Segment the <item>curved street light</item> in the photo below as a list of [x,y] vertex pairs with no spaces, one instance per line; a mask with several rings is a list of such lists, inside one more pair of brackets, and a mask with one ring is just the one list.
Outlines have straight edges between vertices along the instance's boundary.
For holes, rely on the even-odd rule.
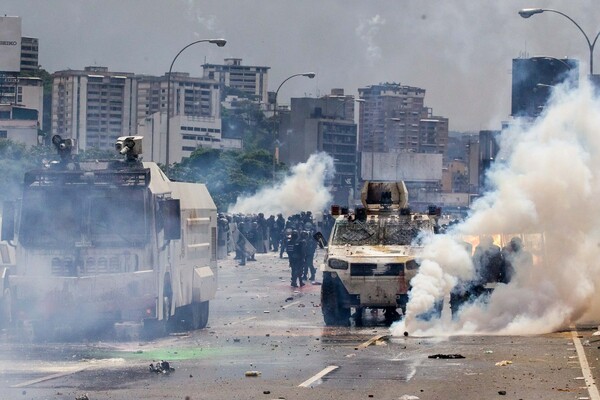
[[300,73],[294,74],[286,78],[278,87],[275,93],[274,100],[274,117],[277,110],[277,101],[278,93],[282,86],[289,80],[295,77],[300,76],[308,77],[308,78],[312,79],[317,75],[313,72],[308,72],[304,73]]
[[277,122],[277,101],[278,93],[282,86],[289,80],[295,77],[302,76],[310,78],[308,79],[312,79],[317,75],[313,72],[306,72],[304,73],[300,73],[294,74],[286,78],[278,87],[275,93],[274,97],[273,120],[273,132],[272,132],[274,143],[273,168],[273,179],[275,176],[275,166],[279,160],[278,149],[278,145],[279,139],[278,130],[276,126]]
[[166,172],[169,168],[169,156],[170,134],[170,125],[171,103],[171,79],[172,69],[175,62],[181,53],[189,47],[198,43],[206,42],[210,43],[215,44],[219,47],[223,47],[227,42],[226,40],[221,38],[222,39],[206,39],[198,40],[188,44],[179,51],[173,59],[170,66],[167,78],[167,115],[166,138]]
[[566,18],[572,22],[579,30],[583,35],[587,42],[589,51],[589,55],[590,75],[593,75],[593,56],[594,48],[598,38],[600,35],[600,30],[596,35],[592,42],[585,32],[578,23],[566,14],[557,10],[552,9],[536,8],[526,8],[522,9],[518,12],[520,16],[524,18],[528,18],[536,14],[540,14],[544,12],[552,12],[560,15]]

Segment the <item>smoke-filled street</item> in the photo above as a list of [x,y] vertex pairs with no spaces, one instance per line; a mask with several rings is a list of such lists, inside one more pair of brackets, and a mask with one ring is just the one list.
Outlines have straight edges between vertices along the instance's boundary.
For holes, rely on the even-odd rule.
[[[219,263],[219,287],[216,299],[211,302],[209,324],[206,329],[170,336],[153,341],[67,343],[33,343],[5,331],[0,347],[1,382],[0,399],[73,399],[86,395],[90,400],[127,398],[150,399],[281,399],[336,398],[423,399],[446,398],[480,399],[501,396],[514,399],[539,397],[557,399],[598,398],[595,386],[585,389],[592,382],[590,372],[596,374],[599,340],[592,336],[597,326],[578,327],[578,331],[568,331],[536,336],[458,336],[449,338],[435,337],[392,336],[380,315],[366,313],[363,327],[325,327],[320,306],[320,285],[307,285],[301,288],[291,288],[287,259],[281,259],[274,253],[256,255],[257,259],[241,268],[231,257]],[[167,361],[174,370],[168,373],[151,372],[148,365],[162,361]],[[317,259],[322,260],[324,250],[318,250]]]

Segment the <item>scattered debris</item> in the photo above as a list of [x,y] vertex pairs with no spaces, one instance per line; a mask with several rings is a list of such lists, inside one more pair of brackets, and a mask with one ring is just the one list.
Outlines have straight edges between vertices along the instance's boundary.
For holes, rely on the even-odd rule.
[[77,400],[89,400],[89,398],[87,394],[83,394],[85,395],[78,396],[74,399]]
[[287,298],[286,297],[285,302],[292,301],[293,300],[293,296],[292,298],[291,296]]
[[409,336],[409,332],[407,331],[406,331],[403,333],[405,337],[408,337]]
[[493,351],[491,350],[487,350],[486,349],[485,354],[493,354]]
[[175,369],[171,367],[169,362],[162,360],[161,359],[160,363],[156,363],[156,365],[155,366],[152,362],[149,366],[149,368],[150,372],[161,373],[165,374],[168,373],[173,372]]
[[499,366],[506,366],[512,364],[513,362],[509,360],[505,360],[498,362],[494,365]]
[[419,397],[412,395],[406,395],[406,394],[402,396],[397,400],[419,400]]
[[428,356],[428,358],[433,359],[464,359],[465,357],[460,354],[435,354],[437,355],[432,355]]
[[246,377],[257,377],[261,375],[261,373],[260,371],[252,370],[250,371],[246,371],[245,374]]
[[503,396],[506,395],[507,392],[505,390],[501,390],[497,392],[499,393],[498,394]]

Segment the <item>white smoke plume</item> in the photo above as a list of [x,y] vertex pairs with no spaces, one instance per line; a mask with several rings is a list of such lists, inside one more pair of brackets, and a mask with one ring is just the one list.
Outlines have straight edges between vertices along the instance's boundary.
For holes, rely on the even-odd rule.
[[[557,87],[544,113],[532,124],[523,123],[502,132],[500,159],[487,176],[493,188],[473,205],[472,215],[447,234],[430,237],[425,247],[419,272],[412,282],[412,289],[405,319],[392,327],[392,334],[400,335],[407,331],[412,335],[495,334],[537,334],[555,331],[576,322],[600,319],[600,206],[600,103],[588,82],[581,82],[580,88],[569,91],[567,86]],[[476,302],[463,306],[455,317],[451,319],[447,304],[450,292],[455,285],[474,277],[474,266],[462,240],[469,236],[496,233],[538,238],[524,245],[533,256],[533,265],[514,260],[515,276],[508,284],[499,284],[486,302]],[[442,299],[445,305],[441,318],[427,320],[419,317]],[[506,240],[496,234],[494,242],[502,247]]]
[[377,14],[371,18],[361,21],[359,25],[355,30],[356,34],[367,46],[366,52],[367,60],[371,66],[376,64],[381,58],[381,47],[377,45],[375,39],[380,29],[386,22],[384,18]]
[[326,153],[316,153],[311,155],[305,163],[300,163],[291,168],[291,173],[282,181],[271,187],[264,188],[251,197],[240,197],[230,209],[228,213],[264,213],[265,215],[281,213],[285,215],[291,215],[303,211],[320,212],[327,208],[332,199],[331,195],[325,184],[326,180],[331,179],[335,171],[333,158]]

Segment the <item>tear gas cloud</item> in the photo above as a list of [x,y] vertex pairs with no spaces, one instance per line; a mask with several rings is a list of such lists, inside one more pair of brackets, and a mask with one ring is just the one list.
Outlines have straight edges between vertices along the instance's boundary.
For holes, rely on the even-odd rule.
[[229,208],[229,213],[261,213],[274,215],[278,213],[289,215],[303,211],[320,212],[327,208],[332,198],[325,184],[326,180],[332,178],[334,171],[333,159],[326,153],[315,153],[304,163],[300,163],[291,168],[290,174],[281,181],[270,187],[264,188],[252,196],[239,198],[233,206]]
[[[429,237],[425,246],[419,272],[411,282],[412,288],[405,319],[391,327],[393,334],[400,336],[406,330],[414,335],[486,334],[535,334],[556,331],[573,323],[600,319],[600,297],[597,292],[600,284],[600,222],[600,103],[588,82],[582,82],[577,90],[569,90],[567,85],[556,87],[544,112],[534,123],[521,122],[502,132],[499,140],[500,150],[496,163],[487,175],[490,190],[474,203],[469,217],[446,234]],[[464,239],[476,246],[480,235],[493,235],[496,246],[505,246],[511,237],[519,236],[523,239],[525,250],[531,254],[530,263],[518,258],[512,260],[514,275],[509,284],[499,284],[486,301],[475,301],[463,305],[455,316],[451,316],[448,307],[449,293],[475,277],[475,267]],[[443,299],[444,306],[440,317],[427,320],[423,315]]]

